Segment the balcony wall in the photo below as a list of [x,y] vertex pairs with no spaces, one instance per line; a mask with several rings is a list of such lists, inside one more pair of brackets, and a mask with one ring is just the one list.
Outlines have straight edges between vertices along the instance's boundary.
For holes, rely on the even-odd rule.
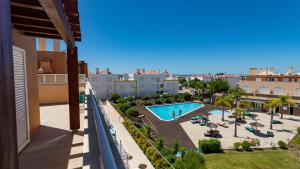
[[[68,103],[69,98],[68,97],[68,84],[67,74],[40,74],[38,75],[39,83],[39,101],[41,105],[55,104],[59,104]],[[84,91],[85,89],[85,75],[80,73],[79,78],[79,87],[80,91]]]
[[32,135],[36,132],[40,125],[40,115],[39,104],[38,97],[39,99],[38,88],[37,70],[36,49],[36,45],[35,38],[22,35],[17,31],[13,30],[12,36],[14,45],[21,48],[25,50],[26,54],[26,62],[27,80],[28,100],[29,120],[30,130],[30,134]]

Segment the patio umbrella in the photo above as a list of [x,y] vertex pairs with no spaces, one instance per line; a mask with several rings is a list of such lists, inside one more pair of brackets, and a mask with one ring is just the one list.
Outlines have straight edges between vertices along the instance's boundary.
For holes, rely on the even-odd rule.
[[257,130],[257,126],[258,127],[264,127],[264,125],[258,122],[252,122],[250,123],[249,124],[249,125],[254,126],[256,127]]

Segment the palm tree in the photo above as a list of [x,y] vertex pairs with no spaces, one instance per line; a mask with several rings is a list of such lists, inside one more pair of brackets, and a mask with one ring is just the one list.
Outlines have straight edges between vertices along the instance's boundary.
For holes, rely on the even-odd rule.
[[289,96],[279,96],[278,100],[279,98],[280,107],[281,119],[283,119],[283,107],[288,105]]
[[247,110],[252,107],[251,103],[250,102],[246,100],[241,100],[243,101],[240,101],[239,105],[242,109],[246,110],[243,112],[243,119],[245,119],[245,112]]
[[273,122],[274,110],[276,107],[280,106],[281,102],[279,99],[270,99],[265,103],[264,107],[270,111],[268,112],[271,112],[270,128],[271,129],[273,128],[272,123]]
[[237,121],[238,117],[240,117],[244,110],[239,107],[238,107],[234,109],[235,124],[234,133],[234,137],[237,137]]
[[289,113],[290,111],[290,107],[295,106],[296,102],[290,99],[289,98],[288,103]]
[[239,87],[235,87],[235,88],[229,90],[229,94],[234,98],[234,103],[236,106],[237,107],[238,107],[237,102],[238,102],[240,97],[244,95],[245,95],[245,93],[243,89]]
[[230,108],[232,107],[232,101],[231,97],[227,96],[217,96],[215,103],[216,106],[222,106],[222,121],[224,121],[224,115],[225,107]]

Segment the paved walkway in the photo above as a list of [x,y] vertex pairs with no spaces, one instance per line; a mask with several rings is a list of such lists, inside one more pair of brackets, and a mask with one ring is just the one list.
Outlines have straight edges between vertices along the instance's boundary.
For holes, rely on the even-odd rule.
[[122,143],[126,148],[129,155],[133,157],[133,158],[128,161],[130,169],[132,169],[139,168],[137,167],[141,164],[145,164],[147,165],[147,169],[154,169],[154,168],[151,163],[142,151],[128,132],[127,130],[122,123],[123,121],[123,119],[119,114],[113,107],[110,103],[108,103],[103,106],[105,111],[106,113],[107,111],[107,116],[108,116],[116,131],[116,135],[117,137],[122,139]]

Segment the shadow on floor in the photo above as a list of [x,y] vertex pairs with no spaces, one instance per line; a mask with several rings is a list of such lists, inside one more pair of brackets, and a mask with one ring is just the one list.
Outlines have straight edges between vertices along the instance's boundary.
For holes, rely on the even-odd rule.
[[66,169],[68,166],[69,159],[73,157],[70,156],[70,151],[72,147],[72,143],[74,135],[71,131],[45,126],[41,126],[31,139],[31,143],[20,153],[19,158],[19,163],[20,169],[42,169],[40,168],[47,169]]

